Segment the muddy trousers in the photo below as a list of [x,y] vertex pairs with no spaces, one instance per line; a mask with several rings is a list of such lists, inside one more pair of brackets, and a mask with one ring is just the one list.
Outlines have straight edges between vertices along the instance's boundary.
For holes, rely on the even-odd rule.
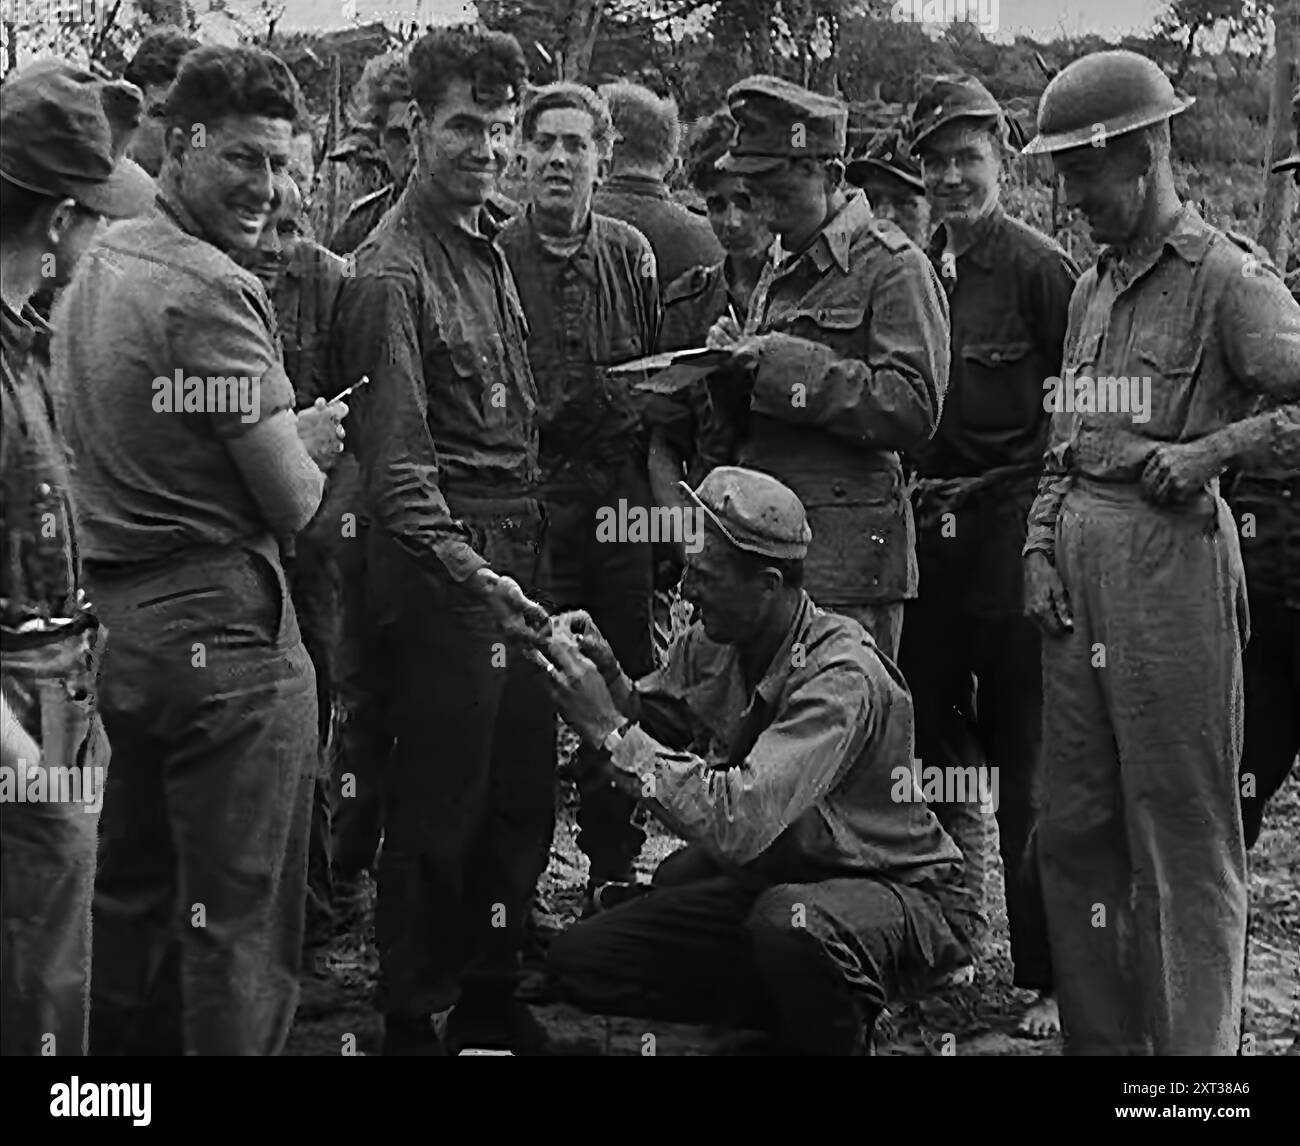
[[[552,610],[586,609],[592,616],[629,678],[635,681],[653,669],[652,616],[653,578],[653,550],[649,541],[632,542],[601,538],[596,514],[603,505],[617,508],[619,496],[627,497],[630,505],[645,504],[644,494],[623,488],[606,497],[574,496],[547,498],[549,575],[540,596]],[[590,861],[590,879],[596,883],[629,878],[645,838],[645,832],[634,820],[636,801],[609,782],[600,766],[599,753],[583,743],[573,763],[581,799],[577,815],[578,845]]]
[[1055,561],[1071,602],[1073,632],[1043,639],[1044,717],[1044,798],[1038,831],[1041,876],[1067,1054],[1233,1055],[1237,1052],[1243,991],[1247,897],[1246,866],[1237,784],[1243,713],[1241,648],[1249,627],[1237,534],[1225,502],[1207,493],[1185,506],[1161,509],[1143,502],[1136,488],[1077,479],[1059,510]]
[[986,790],[996,796],[996,807],[981,807],[979,792],[943,791],[951,800],[930,801],[938,819],[964,853],[967,882],[978,905],[983,903],[989,864],[988,830],[995,815],[1003,868],[1015,986],[1043,991],[1052,988],[1051,960],[1042,903],[1023,864],[1034,819],[1041,739],[1041,655],[1037,627],[1023,616],[969,616],[952,607],[952,600],[938,592],[926,595],[908,603],[900,665],[911,689],[916,713],[916,754],[924,768],[944,768],[944,776],[970,776],[973,768],[987,768],[998,780]]
[[284,1047],[297,1001],[317,723],[314,674],[303,644],[275,548],[211,550],[140,571],[92,571],[89,589],[111,633],[103,666],[102,711],[116,760],[106,790],[95,892],[91,1046],[92,1054],[274,1055]]
[[873,878],[839,878],[804,884],[775,884],[753,876],[723,874],[700,849],[688,846],[662,862],[650,894],[578,923],[552,941],[547,964],[565,997],[590,1011],[775,1031],[790,1054],[844,1056],[864,1053],[879,1012],[898,992],[924,988],[968,960],[965,945],[949,924],[932,889]]
[[0,813],[0,1055],[77,1055],[87,1053],[91,959],[91,908],[103,787],[109,761],[108,744],[95,709],[91,651],[100,632],[94,628],[74,635],[0,633],[0,675],[6,698],[20,722],[40,747],[43,756],[4,778],[6,789]]
[[1251,610],[1251,637],[1243,655],[1245,696],[1245,727],[1241,769],[1242,808],[1246,847],[1253,848],[1260,834],[1266,803],[1281,787],[1300,753],[1300,610],[1270,601],[1261,601],[1253,590],[1249,595]]
[[335,879],[350,881],[374,867],[381,836],[382,769],[392,749],[393,737],[388,721],[388,698],[391,687],[391,664],[387,660],[366,603],[366,550],[369,525],[361,524],[356,539],[349,539],[339,550],[342,620],[335,667],[340,716],[332,768],[332,866]]
[[341,610],[338,567],[333,555],[299,536],[293,560],[285,567],[304,647],[312,663],[316,682],[317,712],[317,742],[313,762],[315,769],[308,861],[307,941],[324,938],[333,920],[334,883],[332,792],[334,785],[326,753],[331,730]]
[[[410,565],[402,568],[413,580],[390,582],[423,587],[400,595],[400,613],[379,635],[393,670],[388,721],[396,741],[383,770],[384,841],[379,863],[375,927],[381,969],[380,1002],[386,1015],[411,1022],[445,1010],[466,996],[510,997],[517,982],[528,901],[548,861],[555,820],[554,771],[555,714],[541,672],[506,643],[490,612],[449,581],[438,585]],[[522,499],[508,517],[468,517],[468,523],[493,569],[518,580],[526,592],[533,591],[541,520],[534,502]],[[396,553],[386,560],[410,563]]]

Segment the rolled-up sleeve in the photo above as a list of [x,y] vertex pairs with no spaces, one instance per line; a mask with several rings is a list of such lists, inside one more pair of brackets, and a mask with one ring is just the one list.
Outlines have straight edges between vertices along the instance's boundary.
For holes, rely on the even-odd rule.
[[718,768],[691,752],[673,750],[642,727],[633,726],[613,753],[613,765],[624,789],[642,798],[670,828],[727,863],[746,864],[765,852],[790,825],[826,795],[862,749],[878,706],[871,703],[871,683],[859,667],[848,662],[828,667],[784,698],[776,718],[760,735],[745,760],[738,767]]
[[340,298],[337,323],[343,376],[354,380],[368,374],[371,384],[357,395],[356,444],[365,499],[373,519],[425,569],[463,582],[488,563],[469,544],[467,531],[453,518],[439,485],[439,458],[428,424],[428,388],[424,370],[419,322],[420,308],[419,288],[413,277],[394,272],[358,276],[345,284]]
[[757,357],[752,410],[791,423],[824,427],[828,432],[869,449],[906,450],[928,439],[937,427],[950,367],[949,318],[947,300],[927,259],[915,247],[891,253],[888,263],[869,285],[869,304],[863,312],[861,279],[845,278],[845,311],[855,304],[861,315],[859,326],[846,345],[862,348],[860,354],[846,353],[846,348],[782,332],[759,335],[748,342]]
[[1234,378],[1251,390],[1285,402],[1300,398],[1300,307],[1278,275],[1269,268],[1257,268],[1255,272],[1235,277],[1219,308],[1219,329],[1227,362]]

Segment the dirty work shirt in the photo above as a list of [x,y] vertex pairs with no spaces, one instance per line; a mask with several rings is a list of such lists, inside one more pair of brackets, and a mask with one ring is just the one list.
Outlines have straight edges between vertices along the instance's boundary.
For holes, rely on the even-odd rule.
[[[267,522],[230,455],[226,442],[249,432],[257,423],[293,406],[294,394],[276,349],[272,310],[261,283],[200,236],[199,228],[180,208],[159,197],[159,212],[113,225],[85,255],[58,308],[61,335],[52,342],[53,364],[60,401],[67,404],[67,434],[75,456],[83,559],[120,565],[148,562],[202,546],[229,546],[268,536]],[[174,409],[176,372],[203,380],[202,409]]]
[[949,319],[947,302],[930,262],[893,224],[874,218],[864,193],[855,191],[806,248],[766,267],[752,299],[745,333],[759,335],[754,348],[757,364],[750,401],[711,386],[716,416],[740,424],[738,464],[770,473],[795,490],[807,510],[813,534],[805,572],[807,590],[826,607],[898,601],[915,596],[918,584],[912,511],[905,495],[899,451],[914,449],[935,431],[949,374]]
[[336,324],[341,377],[370,376],[371,384],[356,395],[353,418],[365,500],[374,521],[440,583],[446,578],[461,583],[487,563],[446,503],[448,489],[505,498],[528,495],[538,480],[537,394],[526,352],[528,325],[505,256],[487,232],[471,233],[452,222],[439,206],[434,188],[415,179],[357,255],[356,275],[343,285]]
[[[1043,640],[1044,796],[1038,831],[1041,879],[1067,1051],[1073,1054],[1237,1054],[1243,986],[1247,895],[1245,855],[1237,778],[1243,722],[1242,646],[1250,631],[1237,529],[1214,483],[1178,505],[1154,506],[1145,499],[1138,479],[1157,443],[1197,439],[1248,413],[1257,393],[1285,399],[1300,394],[1300,310],[1257,248],[1208,226],[1185,204],[1165,236],[1124,265],[1110,250],[1082,278],[1071,301],[1065,375],[1150,378],[1149,421],[1135,421],[1133,405],[1112,387],[1105,411],[1054,412],[1044,474],[1030,518],[1026,552],[1043,552],[1053,561],[1069,596],[1074,628]],[[1090,914],[1100,902],[1124,916],[1099,929]]]
[[539,396],[540,462],[547,490],[566,489],[579,495],[623,468],[631,456],[645,457],[639,417],[625,376],[611,375],[603,368],[647,355],[654,349],[659,320],[659,290],[653,253],[645,237],[628,223],[592,214],[581,245],[570,257],[558,256],[543,243],[530,211],[508,222],[498,238],[512,271],[531,330],[527,350]]
[[948,478],[981,474],[998,467],[1023,466],[1035,471],[1040,468],[1050,419],[1044,401],[1044,380],[1060,373],[1069,300],[1080,271],[1056,242],[1009,215],[998,205],[975,226],[970,246],[951,262],[945,259],[946,230],[941,223],[927,250],[948,296],[951,322],[951,368],[941,417],[933,438],[908,454],[923,478]]
[[665,183],[660,179],[648,176],[620,174],[606,179],[596,191],[592,205],[593,211],[629,223],[647,237],[655,254],[660,282],[668,284],[691,268],[700,265],[711,265],[722,259],[723,252],[707,220],[673,201]]
[[1129,410],[1059,412],[1052,417],[1043,476],[1031,514],[1025,552],[1040,551],[1052,558],[1060,504],[1078,475],[1119,482],[1137,482],[1157,444],[1193,441],[1248,415],[1258,395],[1286,401],[1300,393],[1300,310],[1262,251],[1247,241],[1209,227],[1191,204],[1184,204],[1171,230],[1156,250],[1125,265],[1109,250],[1081,278],[1071,301],[1065,364],[1078,377],[1121,378],[1130,374],[1151,379],[1149,419],[1136,422]]
[[641,715],[613,753],[613,767],[641,792],[653,784],[655,813],[690,843],[699,843],[717,860],[733,867],[747,866],[779,882],[824,878],[836,875],[879,875],[903,882],[933,876],[932,865],[960,864],[960,855],[912,785],[913,714],[906,686],[894,665],[881,657],[857,622],[820,609],[802,592],[791,625],[765,676],[752,691],[744,684],[737,647],[710,642],[698,622],[673,643],[665,666],[636,683]]

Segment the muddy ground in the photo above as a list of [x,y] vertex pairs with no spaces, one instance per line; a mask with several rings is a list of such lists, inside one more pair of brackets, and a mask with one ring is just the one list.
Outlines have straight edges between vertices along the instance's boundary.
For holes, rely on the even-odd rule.
[[[1251,856],[1251,918],[1245,1051],[1261,1055],[1282,1055],[1292,1048],[1300,1034],[1300,775],[1295,774],[1271,804],[1262,837]],[[983,1056],[1060,1055],[1060,1039],[1036,1040],[1016,1035],[1016,1026],[1030,996],[1011,987],[1008,942],[1000,874],[996,868],[986,889],[994,925],[991,944],[970,985],[954,986],[925,1000],[897,1007],[881,1024],[878,1053],[907,1056],[950,1054]],[[378,969],[369,912],[372,902],[365,902],[349,926],[318,955],[316,971],[304,976],[302,1002],[286,1053],[299,1056],[379,1053],[380,1021],[370,1002]],[[654,1054],[707,1056],[718,1031],[689,1026],[586,1015],[570,1007],[551,1005],[535,1008],[559,1054],[642,1055],[649,1044],[645,1036],[653,1033]],[[586,863],[574,844],[573,792],[562,788],[562,807],[541,898],[557,929],[578,915]],[[679,842],[666,835],[652,834],[639,863],[643,879]]]

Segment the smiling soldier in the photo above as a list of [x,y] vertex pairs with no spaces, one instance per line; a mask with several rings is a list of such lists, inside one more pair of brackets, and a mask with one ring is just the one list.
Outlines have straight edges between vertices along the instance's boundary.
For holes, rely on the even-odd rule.
[[[358,253],[356,276],[344,283],[336,322],[342,377],[372,379],[358,401],[356,443],[370,525],[366,566],[375,660],[390,672],[389,709],[395,745],[384,766],[384,830],[376,914],[386,1055],[443,1055],[444,1039],[523,1051],[537,1048],[542,1033],[514,998],[528,897],[546,864],[553,830],[554,712],[536,669],[506,643],[545,623],[546,611],[524,595],[542,574],[542,511],[537,499],[537,396],[526,348],[527,322],[485,204],[509,158],[526,65],[517,42],[508,35],[458,27],[429,33],[412,48],[409,67],[416,166],[403,194]],[[432,1021],[457,1006],[443,1030]]]
[[[908,452],[917,474],[915,497],[920,594],[907,604],[900,659],[917,710],[917,755],[926,767],[955,770],[984,763],[999,773],[1004,791],[997,813],[1016,986],[1047,993],[1051,986],[1050,960],[1039,897],[1022,879],[1021,862],[1031,830],[1040,745],[1041,695],[1039,634],[1024,614],[1020,564],[1027,514],[1035,494],[1049,419],[1043,403],[1042,379],[1060,373],[1068,306],[1078,270],[1056,243],[1006,214],[1000,203],[1001,164],[1010,149],[1007,121],[995,99],[974,76],[936,77],[919,98],[912,117],[912,149],[921,159],[922,179],[938,226],[927,250],[947,292],[951,318],[951,374],[935,438]],[[980,897],[987,869],[984,841],[987,815],[969,803],[935,803],[935,812],[966,855],[968,885]],[[1025,1017],[1025,1033],[1048,1035],[1057,1028],[1055,1003],[1041,996]]]
[[[112,634],[104,665],[103,712],[118,757],[107,784],[95,901],[92,1048],[96,1054],[128,1053],[257,1055],[278,1053],[287,1037],[297,997],[315,720],[314,678],[287,589],[280,547],[312,517],[341,442],[344,405],[292,414],[293,390],[284,372],[265,289],[228,254],[255,246],[272,209],[274,180],[289,162],[294,125],[303,115],[298,84],[280,59],[255,49],[202,48],[185,57],[165,108],[166,142],[156,213],[108,229],[68,288],[53,363],[68,404],[68,435],[77,459],[73,485],[84,507],[82,549],[90,590]],[[206,380],[198,411],[155,412],[153,381],[176,376]],[[257,418],[249,422],[209,381],[244,377],[258,382]]]

